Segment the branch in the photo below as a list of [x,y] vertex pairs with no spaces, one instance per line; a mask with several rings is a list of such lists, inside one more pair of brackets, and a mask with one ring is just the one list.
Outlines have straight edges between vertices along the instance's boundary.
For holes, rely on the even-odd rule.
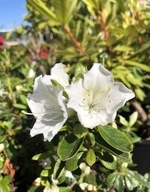
[[106,21],[104,19],[102,11],[99,11],[100,21],[101,19],[101,25],[104,32],[105,39],[108,39],[109,37],[109,33],[106,28]]
[[72,41],[78,49],[80,53],[83,53],[84,51],[84,49],[81,45],[75,38],[67,26],[66,25],[64,26],[63,27],[65,31],[68,35]]
[[148,115],[147,114],[140,104],[140,102],[139,104],[136,100],[132,100],[131,103],[136,110],[139,114],[140,117],[143,122],[146,122],[148,119]]

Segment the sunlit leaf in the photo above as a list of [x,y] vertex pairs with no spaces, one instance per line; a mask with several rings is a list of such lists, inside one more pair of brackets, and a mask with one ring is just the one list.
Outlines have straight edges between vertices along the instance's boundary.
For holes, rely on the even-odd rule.
[[107,143],[118,150],[122,151],[123,152],[129,152],[133,150],[133,146],[132,144],[126,135],[117,129],[114,128],[110,126],[100,126],[99,125],[98,130],[100,134]]

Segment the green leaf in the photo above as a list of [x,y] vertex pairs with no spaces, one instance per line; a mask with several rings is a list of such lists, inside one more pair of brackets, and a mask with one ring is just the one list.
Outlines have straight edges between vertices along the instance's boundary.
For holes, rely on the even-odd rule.
[[59,187],[59,192],[72,192],[72,190],[70,188],[66,187]]
[[82,138],[80,139],[79,139],[72,134],[69,135],[63,138],[59,144],[57,152],[61,160],[65,161],[72,158],[72,157],[76,155],[76,154],[79,150],[82,144],[83,140]]
[[87,67],[79,63],[76,65],[75,72],[75,76],[77,80],[81,78],[83,78],[83,74],[87,71]]
[[124,161],[130,163],[131,161],[131,159],[129,153],[123,153],[120,151],[114,148],[105,141],[100,134],[94,133],[96,144],[107,151],[107,152],[111,153],[116,156],[122,161]]
[[27,106],[22,104],[16,103],[12,105],[15,106],[13,107],[20,109],[27,109]]
[[88,7],[90,13],[91,11],[91,15],[93,13],[92,9],[94,9],[98,11],[100,10],[100,1],[98,0],[82,0]]
[[132,177],[137,180],[140,184],[146,187],[150,187],[150,185],[145,179],[145,178],[136,171],[129,171],[130,175],[130,177]]
[[66,162],[66,169],[70,171],[73,171],[77,169],[79,165],[82,158],[81,158],[83,154],[83,152],[80,152],[78,153],[72,158],[67,161]]
[[114,183],[115,190],[116,188],[118,192],[124,192],[124,186],[123,182],[124,178],[123,180],[123,175],[118,175],[116,178],[115,182]]
[[139,183],[134,177],[129,174],[126,174],[125,177],[125,181],[127,188],[131,191],[136,187],[140,184]]
[[[130,59],[134,57],[140,53],[141,53],[145,51],[150,48],[150,41],[147,42],[140,47],[138,49],[130,58]],[[143,53],[143,54],[144,54],[145,53]]]
[[135,88],[135,90],[134,90],[137,97],[142,101],[143,101],[145,96],[146,96],[144,90],[143,90],[139,88]]
[[9,40],[13,33],[13,31],[9,31],[8,33],[7,31],[6,38],[8,40]]
[[1,182],[6,185],[9,185],[10,181],[11,183],[11,178],[8,174],[7,176],[5,176]]
[[95,153],[93,149],[89,149],[86,155],[86,161],[89,166],[91,166],[96,162],[96,158]]
[[37,154],[32,157],[32,160],[38,160],[41,156],[43,154],[39,153],[41,154]]
[[1,183],[0,184],[0,192],[10,192],[10,188],[8,187],[9,186]]
[[147,65],[140,63],[139,63],[135,61],[129,60],[125,60],[124,62],[129,65],[133,66],[138,67],[144,71],[149,72],[150,72],[150,67]]
[[48,177],[49,176],[50,168],[49,169],[47,168],[43,170],[42,171],[40,175],[43,177]]
[[130,115],[129,120],[129,126],[132,127],[136,122],[138,118],[138,112],[136,111]]
[[116,51],[124,52],[127,51],[132,51],[134,49],[128,46],[121,45],[117,45],[114,49]]
[[128,126],[128,122],[125,118],[120,115],[119,114],[119,119],[121,124],[125,126]]
[[57,19],[55,14],[49,9],[48,9],[44,3],[40,0],[27,0],[27,4],[31,6],[32,7],[42,15],[44,15],[42,16],[46,18],[44,19],[48,19],[50,21],[49,25],[50,23],[50,26],[55,26],[60,25],[60,24]]
[[108,184],[111,185],[113,184],[116,178],[117,174],[117,172],[114,172],[110,174],[107,178],[108,179],[106,179]]
[[131,142],[127,136],[123,133],[117,129],[114,128],[110,126],[98,126],[98,130],[100,134],[106,142],[114,148],[120,151],[124,152],[128,153],[126,152],[131,152],[133,150],[133,146]]
[[10,192],[9,184],[11,180],[10,176],[7,176],[3,177],[3,178],[0,182],[0,192]]
[[79,138],[83,137],[88,133],[88,129],[83,127],[81,124],[78,124],[73,128],[73,132],[75,136]]
[[73,11],[74,11],[77,5],[78,0],[55,0],[54,3],[55,12],[58,20],[62,25],[64,25],[68,23],[73,15]]
[[64,171],[65,166],[65,162],[64,162],[59,159],[58,159],[56,163],[55,164],[53,172],[53,177],[55,180],[59,179],[62,175]]
[[114,170],[116,169],[117,163],[115,159],[114,161],[114,158],[111,154],[107,153],[102,153],[104,154],[100,156],[100,160],[101,162],[107,169]]

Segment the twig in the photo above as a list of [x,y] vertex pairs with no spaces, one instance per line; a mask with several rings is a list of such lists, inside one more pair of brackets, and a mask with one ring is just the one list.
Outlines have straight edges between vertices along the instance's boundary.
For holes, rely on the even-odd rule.
[[136,110],[139,114],[140,117],[143,122],[146,122],[148,120],[148,116],[144,109],[142,107],[136,100],[132,100],[131,103]]
[[75,38],[68,27],[65,25],[63,27],[65,31],[73,42],[78,49],[80,53],[83,53],[84,51],[84,49],[81,45]]
[[105,39],[108,39],[109,37],[109,33],[106,28],[106,21],[104,19],[102,11],[99,11],[100,21],[101,19],[101,25],[104,32]]
[[94,176],[94,170],[92,170],[92,192],[95,192],[94,188],[95,176],[94,178],[95,174]]

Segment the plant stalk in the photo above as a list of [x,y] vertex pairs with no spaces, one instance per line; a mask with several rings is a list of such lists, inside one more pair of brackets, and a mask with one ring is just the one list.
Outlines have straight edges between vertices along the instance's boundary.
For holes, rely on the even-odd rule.
[[65,25],[63,27],[65,31],[75,45],[78,49],[80,53],[83,53],[84,51],[84,49],[81,45],[76,39],[71,32],[69,28]]

